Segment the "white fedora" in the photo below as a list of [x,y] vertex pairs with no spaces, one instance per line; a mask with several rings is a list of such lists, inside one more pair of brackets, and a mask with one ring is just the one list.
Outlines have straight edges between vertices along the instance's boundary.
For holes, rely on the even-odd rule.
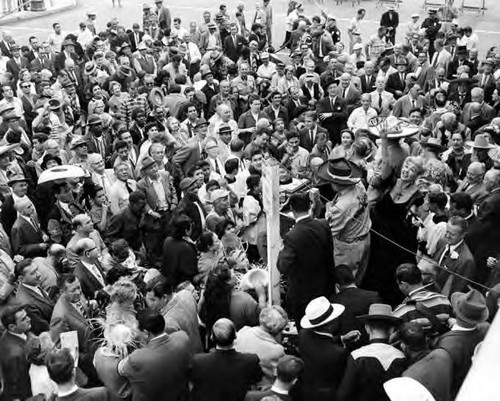
[[326,297],[322,296],[309,302],[305,311],[305,316],[301,320],[300,324],[302,328],[307,329],[319,327],[339,317],[344,312],[345,308],[342,304],[331,304]]

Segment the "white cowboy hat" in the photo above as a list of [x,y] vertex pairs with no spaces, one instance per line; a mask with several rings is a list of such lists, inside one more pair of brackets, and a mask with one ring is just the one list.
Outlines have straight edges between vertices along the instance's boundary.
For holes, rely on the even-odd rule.
[[383,384],[384,389],[391,401],[435,401],[435,399],[429,391],[420,383],[416,380],[408,377],[398,377],[388,381]]
[[344,312],[345,308],[342,304],[331,304],[326,297],[322,296],[309,302],[305,311],[305,316],[301,319],[300,324],[302,328],[307,329],[319,327],[328,323],[339,317]]
[[387,130],[389,139],[401,138],[414,135],[420,131],[420,127],[412,124],[405,120],[399,119],[393,116],[386,117],[388,118],[380,117],[374,117],[369,120],[369,125],[371,133],[376,136],[380,138],[380,130],[384,125]]

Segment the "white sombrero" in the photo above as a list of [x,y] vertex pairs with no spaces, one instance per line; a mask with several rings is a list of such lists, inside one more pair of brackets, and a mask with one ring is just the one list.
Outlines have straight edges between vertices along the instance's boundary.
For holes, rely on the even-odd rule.
[[401,138],[414,135],[420,131],[420,127],[412,124],[405,120],[399,119],[393,116],[386,117],[374,117],[369,120],[369,128],[372,134],[380,138],[380,130],[385,127],[388,131],[388,139],[397,138]]

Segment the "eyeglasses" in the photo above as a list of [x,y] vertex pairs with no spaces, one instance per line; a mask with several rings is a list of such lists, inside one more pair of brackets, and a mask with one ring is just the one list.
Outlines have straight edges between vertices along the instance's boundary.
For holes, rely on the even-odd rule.
[[25,88],[31,88],[31,85],[23,85],[20,87],[24,89]]
[[155,84],[153,83],[147,83],[144,85],[148,86],[152,86]]

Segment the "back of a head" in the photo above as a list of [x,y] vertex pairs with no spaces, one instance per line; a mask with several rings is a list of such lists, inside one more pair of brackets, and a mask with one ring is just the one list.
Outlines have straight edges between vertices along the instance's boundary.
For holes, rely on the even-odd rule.
[[290,355],[285,355],[279,359],[277,366],[277,378],[281,381],[285,383],[290,383],[294,382],[302,371],[304,363],[300,358]]
[[402,342],[410,351],[418,351],[423,350],[427,348],[427,341],[426,334],[424,328],[420,324],[413,322],[407,322],[402,325],[399,330],[399,335]]
[[216,321],[212,327],[212,336],[213,340],[217,346],[223,347],[227,347],[231,346],[234,342],[236,338],[236,329],[233,322],[229,319],[225,318],[221,318]]
[[344,287],[355,283],[355,278],[351,268],[346,265],[339,265],[335,267],[335,276],[336,282],[340,287]]
[[54,351],[48,354],[46,361],[46,366],[50,377],[56,384],[60,385],[64,384],[69,383],[73,380],[74,374],[74,359],[71,355],[70,351],[66,348],[62,348],[64,349]]
[[259,317],[259,323],[262,328],[273,336],[279,334],[284,329],[288,322],[288,317],[285,311],[282,307],[275,305],[261,309]]
[[149,309],[145,309],[139,314],[138,318],[139,330],[148,332],[155,336],[159,335],[163,333],[165,328],[165,321],[163,317],[159,312]]
[[289,204],[293,211],[297,213],[301,213],[308,212],[309,208],[310,208],[311,202],[308,192],[299,192],[301,193],[296,193],[291,195],[289,199]]
[[405,263],[398,266],[396,270],[396,277],[397,281],[406,283],[410,285],[416,285],[422,283],[422,275],[420,269],[415,264],[411,263]]

